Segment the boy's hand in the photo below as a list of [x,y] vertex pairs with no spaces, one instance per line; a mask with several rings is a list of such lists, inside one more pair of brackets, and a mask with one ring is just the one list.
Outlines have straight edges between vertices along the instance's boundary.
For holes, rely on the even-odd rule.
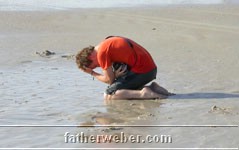
[[115,78],[117,78],[126,74],[127,67],[125,64],[124,66],[120,66],[114,73],[115,73]]
[[85,67],[80,69],[82,70],[82,71],[87,73],[90,74],[91,74],[93,70],[91,68]]

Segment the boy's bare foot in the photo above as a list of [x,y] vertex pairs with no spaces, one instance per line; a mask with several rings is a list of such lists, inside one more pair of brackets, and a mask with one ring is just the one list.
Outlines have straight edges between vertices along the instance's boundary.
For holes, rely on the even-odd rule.
[[169,91],[164,88],[160,86],[155,82],[152,82],[150,86],[149,85],[150,89],[151,89],[155,92],[159,94],[160,94],[167,96],[171,96],[176,94],[173,93],[167,92]]
[[160,94],[155,92],[156,91],[152,91],[150,87],[144,87],[141,91],[141,93],[142,97],[150,99],[154,98],[152,99],[164,99],[168,97],[165,95]]

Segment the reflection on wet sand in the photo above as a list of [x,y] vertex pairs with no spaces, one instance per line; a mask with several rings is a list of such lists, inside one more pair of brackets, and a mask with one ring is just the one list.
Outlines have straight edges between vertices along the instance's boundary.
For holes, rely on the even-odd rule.
[[[133,128],[127,126],[131,125],[138,125],[142,123],[142,121],[149,120],[153,117],[155,116],[154,111],[158,109],[162,103],[162,100],[124,100],[120,101],[114,100],[105,100],[104,103],[106,107],[106,112],[92,112],[85,116],[86,121],[81,123],[80,126],[86,127],[90,126],[95,128],[89,128],[89,134],[111,135],[119,135],[123,133],[127,136],[128,135],[135,135],[139,133],[144,134],[142,130],[142,128]],[[122,127],[122,125],[126,125],[127,127]],[[121,125],[118,128],[117,125]]]
[[[161,103],[162,103],[161,100],[143,100],[145,101],[139,100],[125,100],[119,101],[109,100],[105,100],[104,103],[106,106],[106,112],[99,112],[91,114],[87,114],[88,118],[84,118],[88,121],[81,123],[81,125],[126,125],[133,124],[137,123],[138,120],[145,120],[149,117],[153,117],[154,116],[153,112],[155,108],[159,108]],[[89,116],[90,118],[91,116],[90,121],[89,120]]]
[[109,117],[103,117],[102,114],[98,117],[96,114],[95,119],[96,120],[99,118],[102,120],[103,118],[111,120],[112,121],[104,121],[109,123],[112,122],[116,124],[124,124],[122,125],[134,124],[138,121],[136,120],[145,120],[149,117],[154,115],[153,112],[154,109],[159,107],[161,103],[161,101],[159,100],[143,100],[145,101],[139,100],[130,101],[126,100],[122,101],[106,100],[108,101],[104,101],[105,105],[106,105],[107,111],[104,115]]
[[105,125],[115,125],[113,126],[120,125],[130,125],[137,124],[137,121],[150,119],[148,118],[153,117],[154,117],[154,110],[158,108],[159,108],[162,103],[161,100],[143,100],[145,101],[139,100],[125,100],[119,101],[109,100],[105,100],[104,103],[106,107],[106,112],[92,112],[85,117],[86,121],[80,124],[80,126],[84,126]]

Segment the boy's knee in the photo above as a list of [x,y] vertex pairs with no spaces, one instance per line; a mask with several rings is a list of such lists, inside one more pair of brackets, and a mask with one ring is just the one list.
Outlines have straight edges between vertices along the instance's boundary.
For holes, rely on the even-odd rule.
[[104,93],[104,100],[111,100],[111,95],[110,95],[106,93]]

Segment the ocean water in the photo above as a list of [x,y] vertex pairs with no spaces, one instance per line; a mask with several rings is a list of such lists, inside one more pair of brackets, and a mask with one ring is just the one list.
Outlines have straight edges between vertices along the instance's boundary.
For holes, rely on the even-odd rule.
[[162,5],[185,4],[217,4],[234,3],[238,3],[238,1],[236,0],[129,0],[77,0],[26,0],[0,0],[0,11],[13,11],[18,10],[25,11],[54,10],[63,10],[75,8],[98,8],[119,7],[129,7],[148,6]]

